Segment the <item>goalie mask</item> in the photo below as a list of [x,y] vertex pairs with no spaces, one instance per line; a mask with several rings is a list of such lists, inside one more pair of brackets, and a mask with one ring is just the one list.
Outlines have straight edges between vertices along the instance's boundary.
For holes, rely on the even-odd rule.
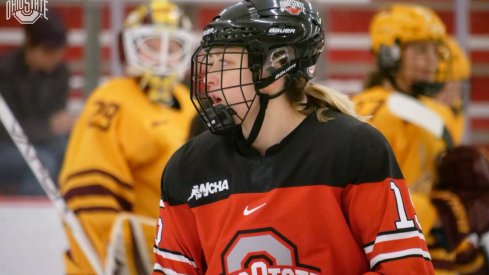
[[147,90],[150,98],[154,102],[171,104],[173,98],[171,92],[175,84],[183,78],[188,67],[193,49],[194,41],[191,31],[192,27],[190,21],[175,4],[166,0],[154,0],[145,5],[141,5],[129,14],[124,24],[124,30],[122,34],[122,40],[127,74],[139,78],[141,88]]
[[[253,106],[257,106],[257,114],[247,142],[251,144],[257,136],[264,118],[268,100],[279,96],[287,89],[294,78],[304,78],[308,80],[314,77],[315,65],[324,46],[324,35],[319,15],[307,1],[291,0],[244,0],[225,9],[209,24],[205,28],[200,46],[194,54],[192,60],[192,76],[191,97],[196,108],[211,132],[219,134],[235,133],[250,112]],[[285,88],[270,95],[262,93],[261,90],[267,87],[281,77],[286,77]],[[217,100],[213,93],[219,93],[222,97]],[[227,62],[228,57],[233,61],[230,66]],[[232,101],[228,96],[232,93]],[[219,77],[213,78],[217,73]],[[232,75],[232,79],[226,77]]]

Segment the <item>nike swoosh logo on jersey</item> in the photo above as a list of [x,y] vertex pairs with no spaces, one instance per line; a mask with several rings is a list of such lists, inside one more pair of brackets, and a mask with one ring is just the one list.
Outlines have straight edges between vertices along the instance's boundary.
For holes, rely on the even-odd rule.
[[254,208],[250,209],[248,209],[248,206],[246,206],[243,212],[244,217],[249,215],[266,205],[268,203],[264,203]]

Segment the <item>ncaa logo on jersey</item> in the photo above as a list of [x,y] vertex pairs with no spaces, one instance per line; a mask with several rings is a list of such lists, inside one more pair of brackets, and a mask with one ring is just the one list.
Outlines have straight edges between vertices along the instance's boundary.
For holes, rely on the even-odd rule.
[[210,196],[210,195],[225,191],[225,190],[229,190],[229,186],[227,178],[223,180],[221,180],[213,182],[209,182],[203,183],[199,185],[194,185],[192,189],[191,194],[187,201],[189,201],[193,199],[198,200],[201,198]]
[[296,0],[283,0],[281,1],[280,2],[280,9],[282,12],[286,11],[291,14],[294,15],[298,15],[301,13],[305,13],[304,9],[305,11],[304,3],[301,2]]
[[221,256],[223,270],[221,275],[226,274],[252,275],[257,274],[264,274],[291,275],[295,274],[306,275],[317,275],[321,274],[321,269],[300,263],[297,246],[273,228],[260,228],[252,230],[238,231],[226,247]]

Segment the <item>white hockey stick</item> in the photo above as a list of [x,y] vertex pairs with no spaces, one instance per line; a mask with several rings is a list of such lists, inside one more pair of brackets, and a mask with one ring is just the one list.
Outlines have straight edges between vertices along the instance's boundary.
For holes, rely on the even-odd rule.
[[58,213],[72,232],[74,237],[80,246],[96,274],[100,275],[104,275],[102,265],[90,241],[87,237],[82,227],[74,213],[67,206],[64,200],[56,187],[47,170],[41,162],[38,157],[34,147],[30,144],[28,139],[6,103],[2,95],[0,93],[0,119],[9,135],[12,139],[42,187],[49,198],[53,203]]

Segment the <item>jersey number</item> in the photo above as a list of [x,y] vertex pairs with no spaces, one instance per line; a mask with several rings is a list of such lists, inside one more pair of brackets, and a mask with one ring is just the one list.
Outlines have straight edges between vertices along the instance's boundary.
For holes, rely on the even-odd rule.
[[112,121],[119,109],[119,105],[112,103],[108,103],[101,101],[95,101],[96,107],[95,112],[91,116],[89,122],[90,126],[98,128],[105,131],[109,129]]
[[156,245],[158,246],[161,241],[162,237],[161,234],[162,236],[163,223],[161,218],[159,218],[157,224],[157,233],[155,241]]
[[395,222],[397,230],[398,229],[412,228],[415,227],[414,224],[413,219],[408,219],[405,209],[404,203],[401,194],[399,187],[392,181],[391,180],[390,185],[391,190],[393,190],[395,197],[399,219],[399,220]]

